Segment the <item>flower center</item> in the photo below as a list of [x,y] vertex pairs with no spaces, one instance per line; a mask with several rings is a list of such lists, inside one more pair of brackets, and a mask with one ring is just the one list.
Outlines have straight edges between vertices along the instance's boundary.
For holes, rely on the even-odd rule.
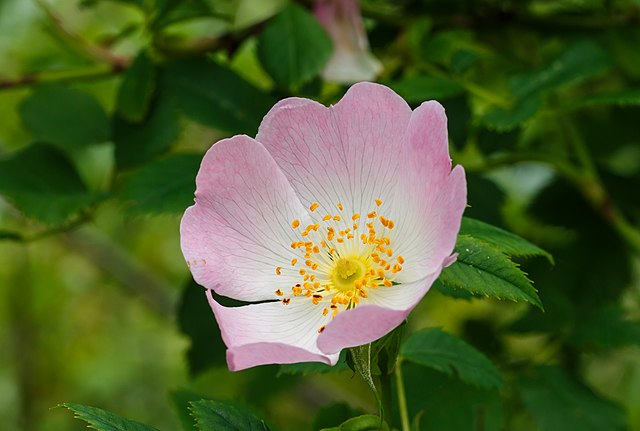
[[[322,314],[326,315],[331,312],[333,318],[340,311],[356,307],[362,299],[368,298],[368,291],[383,286],[389,288],[393,286],[397,273],[401,271],[405,261],[402,256],[394,254],[389,234],[395,225],[394,221],[378,214],[377,209],[373,210],[362,216],[357,213],[345,218],[342,204],[337,204],[338,214],[332,213],[320,214],[316,211],[320,206],[317,202],[308,207],[315,222],[303,227],[298,219],[291,221],[291,228],[299,234],[300,240],[291,243],[291,248],[298,253],[298,257],[293,258],[289,265],[278,266],[275,270],[277,275],[288,275],[296,281],[290,288],[282,289],[278,288],[275,292],[284,305],[288,305],[293,297],[309,298],[313,304],[322,306]],[[381,207],[382,201],[376,198],[375,203],[376,207]],[[325,326],[318,329],[321,333]]]
[[343,292],[355,289],[355,282],[363,277],[366,269],[365,264],[358,259],[348,258],[340,258],[335,262],[335,266],[331,275],[331,280],[338,291]]

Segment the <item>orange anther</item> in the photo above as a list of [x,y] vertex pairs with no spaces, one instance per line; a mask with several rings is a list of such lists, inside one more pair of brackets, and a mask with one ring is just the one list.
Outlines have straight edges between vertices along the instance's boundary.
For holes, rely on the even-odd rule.
[[319,207],[319,204],[316,202],[315,202],[311,204],[309,208],[310,208],[310,212],[311,210],[312,212]]
[[283,293],[281,289],[277,289],[275,292],[276,295],[278,296],[282,296],[283,294]]
[[277,267],[275,271],[277,275],[281,275],[281,273],[282,267],[278,266],[280,267]]
[[343,207],[341,203],[337,203],[337,207],[341,212],[343,209]]
[[331,219],[332,218],[331,215],[328,214],[326,215],[322,218],[323,221],[327,221]]
[[357,213],[352,216],[352,220],[354,220],[354,221],[360,218],[360,214]]
[[333,220],[336,221],[341,221],[341,217],[337,215],[335,215],[334,217],[333,215]]
[[404,264],[405,262],[404,258],[401,256],[397,256],[396,259],[400,264]]
[[376,211],[372,211],[367,214],[368,219],[369,218],[375,218],[377,215]]
[[300,225],[300,221],[298,219],[294,219],[292,223],[291,222],[291,227],[294,228],[294,229],[299,227]]
[[382,200],[378,199],[375,199],[375,203],[378,207],[379,206],[382,204]]
[[282,302],[284,305],[288,305],[290,302],[290,298],[284,298],[283,300],[282,298]]
[[298,260],[297,258],[293,258],[291,261],[291,265],[294,266],[295,266]]
[[388,287],[392,287],[393,285],[393,283],[389,280],[385,278],[383,281],[383,284]]

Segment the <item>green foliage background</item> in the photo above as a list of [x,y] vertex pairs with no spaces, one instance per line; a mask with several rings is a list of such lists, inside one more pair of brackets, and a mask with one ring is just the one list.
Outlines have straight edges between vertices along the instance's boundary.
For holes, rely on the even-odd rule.
[[[218,329],[199,288],[193,284],[180,252],[178,230],[180,213],[190,204],[201,155],[217,139],[242,132],[254,136],[263,114],[280,98],[296,95],[334,104],[347,87],[321,80],[320,74],[332,51],[331,41],[309,13],[310,1],[264,0],[4,0],[0,2],[0,341],[0,411],[3,430],[81,430],[86,426],[58,405],[67,402],[93,405],[163,430],[194,429],[187,406],[202,429],[215,426],[221,408],[253,427],[286,430],[331,428],[359,414],[376,412],[375,399],[342,361],[335,369],[316,365],[268,366],[237,373],[227,372]],[[469,206],[458,243],[459,262],[448,269],[410,318],[400,353],[409,413],[417,430],[640,430],[640,2],[636,0],[362,0],[362,9],[372,50],[385,66],[379,81],[395,89],[412,105],[435,98],[447,108],[454,163],[463,164],[468,174]],[[103,414],[71,403],[68,407],[85,418]],[[399,412],[391,411],[389,421],[396,424]],[[365,415],[352,429],[373,419]],[[245,407],[227,407],[226,399]],[[391,354],[385,344],[378,355]]]

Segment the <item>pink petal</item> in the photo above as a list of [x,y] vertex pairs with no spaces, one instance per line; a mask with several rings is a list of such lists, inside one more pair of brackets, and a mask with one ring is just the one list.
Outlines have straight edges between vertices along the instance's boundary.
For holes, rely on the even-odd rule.
[[331,37],[333,44],[333,53],[323,72],[323,77],[329,81],[344,83],[372,80],[382,71],[382,64],[371,54],[359,7],[358,0],[317,0],[314,9],[315,16]]
[[343,204],[347,215],[354,213],[364,214],[374,209],[373,200],[380,199],[384,202],[378,212],[395,221],[396,228],[391,235],[394,254],[403,256],[407,262],[397,280],[406,283],[418,280],[437,270],[453,250],[462,213],[466,205],[466,184],[462,167],[451,172],[445,110],[436,102],[426,102],[412,113],[402,98],[386,87],[368,82],[353,85],[340,102],[329,108],[305,99],[287,99],[279,103],[267,114],[260,128],[257,139],[265,145],[285,174],[303,203],[320,202],[319,214],[334,211],[337,201]]
[[402,157],[405,168],[399,181],[406,196],[412,196],[414,200],[400,199],[395,201],[397,212],[397,229],[392,237],[392,243],[397,245],[393,250],[406,258],[411,257],[404,266],[397,281],[411,282],[441,267],[443,260],[451,255],[460,226],[462,214],[466,206],[466,181],[463,168],[458,165],[452,172],[448,148],[447,119],[443,107],[434,100],[424,103],[413,112],[406,134]]
[[424,296],[440,273],[441,269],[416,282],[398,285],[389,288],[382,286],[368,291],[369,297],[358,307],[337,314],[320,335],[318,339],[318,348],[326,354],[333,354],[345,348],[363,345],[379,339],[393,330],[404,320]]
[[207,297],[220,327],[223,339],[228,348],[227,353],[227,360],[230,370],[235,371],[259,365],[277,363],[281,364],[301,362],[322,362],[333,366],[337,362],[339,354],[325,354],[317,348],[318,329],[327,323],[330,317],[318,312],[317,306],[312,305],[310,301],[294,297],[289,305],[284,305],[280,302],[271,302],[232,308],[222,306],[215,301],[208,290]]
[[[181,247],[195,280],[200,284],[228,297],[250,301],[276,299],[275,290],[280,288],[284,291],[297,282],[298,277],[287,266],[295,254],[289,246],[292,241],[298,240],[290,226],[291,221],[296,218],[303,222],[308,221],[308,215],[281,171],[269,154],[261,144],[246,136],[237,136],[216,143],[206,154],[197,177],[196,204],[186,210],[181,223]],[[277,266],[285,267],[280,276],[276,275]]]
[[392,199],[394,185],[399,174],[399,159],[393,155],[399,154],[404,134],[411,116],[411,110],[404,100],[387,87],[370,83],[360,83],[351,87],[339,103],[329,108],[309,100],[293,98],[284,100],[275,105],[266,116],[261,125],[256,139],[265,145],[289,180],[305,207],[315,201],[321,204],[318,213],[335,212],[337,202],[343,203],[346,213],[366,213],[374,204],[375,199]]

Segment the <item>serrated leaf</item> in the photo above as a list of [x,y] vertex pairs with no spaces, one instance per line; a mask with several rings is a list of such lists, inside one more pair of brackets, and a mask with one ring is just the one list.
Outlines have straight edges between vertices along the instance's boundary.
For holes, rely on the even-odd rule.
[[160,97],[151,107],[147,117],[140,123],[133,123],[114,115],[112,124],[116,164],[120,170],[134,167],[144,163],[168,151],[177,141],[180,135],[180,129],[179,114],[172,102],[164,97]]
[[179,389],[170,391],[170,398],[174,407],[174,409],[180,421],[183,431],[194,431],[195,427],[194,420],[190,413],[189,408],[191,402],[202,400],[208,398],[200,394],[187,390]]
[[621,107],[632,106],[640,106],[640,89],[629,89],[629,90],[593,95],[582,98],[571,108],[575,109],[594,106],[617,106]]
[[231,133],[244,133],[254,136],[263,117],[275,102],[272,98],[247,82],[230,70],[213,62],[200,59],[178,60],[165,64],[162,69],[162,87],[175,102],[180,110],[191,119],[207,126]]
[[336,427],[330,428],[326,428],[320,431],[389,431],[389,427],[379,416],[368,414],[351,418]]
[[460,232],[461,235],[468,235],[488,243],[492,245],[505,254],[509,256],[520,256],[524,257],[543,256],[553,263],[553,257],[549,253],[521,237],[492,225],[467,217],[463,217]]
[[459,253],[456,263],[449,267],[444,269],[439,278],[439,282],[454,288],[466,290],[476,295],[512,300],[516,302],[525,301],[542,308],[542,304],[531,282],[515,263],[493,246],[483,241],[474,238],[468,235],[460,235],[454,251]]
[[598,74],[610,67],[611,63],[610,59],[604,50],[594,43],[589,41],[581,41],[571,45],[557,57],[545,65],[533,71],[512,77],[510,83],[513,95],[518,99],[522,99],[533,93],[551,90],[564,85],[579,83]]
[[401,345],[400,354],[403,359],[423,366],[432,368],[449,375],[454,375],[466,382],[486,389],[500,388],[504,383],[500,372],[487,357],[462,340],[437,328],[429,328],[413,334]]
[[246,410],[236,405],[230,403],[208,400],[201,400],[199,401],[191,402],[191,410],[192,414],[196,420],[197,428],[201,431],[209,431],[213,430],[220,431],[268,431],[269,429],[265,422]]
[[625,423],[625,414],[622,408],[597,396],[586,387],[574,381],[559,368],[551,366],[539,367],[532,374],[519,378],[520,390],[525,406],[532,415],[539,428],[544,430],[591,431],[609,430],[613,431],[627,429]]
[[433,99],[438,100],[456,96],[464,92],[464,87],[453,80],[439,77],[425,76],[413,76],[392,83],[389,85],[409,103],[420,103],[424,101]]
[[94,97],[86,93],[60,85],[51,84],[36,88],[31,95],[27,97],[19,107],[19,111],[23,122],[37,140],[53,144],[64,149],[80,148],[92,144],[105,142],[110,139],[108,118],[103,108]]
[[507,132],[519,126],[534,116],[541,106],[538,97],[530,96],[518,101],[517,101],[513,107],[509,109],[503,108],[496,108],[483,115],[480,120],[481,124],[490,129],[494,129],[501,132]]
[[60,224],[84,208],[100,200],[102,196],[90,192],[82,181],[74,166],[60,150],[45,144],[34,144],[18,152],[7,159],[0,161],[0,191],[25,214],[47,224]]
[[143,120],[149,108],[155,87],[155,67],[153,63],[146,52],[142,51],[138,55],[127,70],[118,91],[116,110],[119,115],[130,122],[139,122]]
[[107,411],[98,408],[72,403],[66,403],[61,405],[75,413],[75,417],[88,423],[90,427],[98,431],[159,431],[158,429],[129,419],[123,418]]
[[258,55],[265,69],[278,85],[284,88],[297,88],[319,74],[331,56],[332,50],[332,41],[316,19],[300,6],[294,3],[289,3],[271,20],[258,39]]
[[461,289],[448,285],[441,283],[438,278],[433,284],[432,289],[436,290],[442,294],[453,298],[466,300],[470,300],[475,297],[473,294],[466,290]]
[[195,178],[199,168],[202,156],[198,154],[174,154],[160,160],[153,162],[130,174],[124,181],[118,196],[121,200],[129,204],[127,211],[136,214],[180,214],[189,206],[193,204],[193,198],[195,187]]

